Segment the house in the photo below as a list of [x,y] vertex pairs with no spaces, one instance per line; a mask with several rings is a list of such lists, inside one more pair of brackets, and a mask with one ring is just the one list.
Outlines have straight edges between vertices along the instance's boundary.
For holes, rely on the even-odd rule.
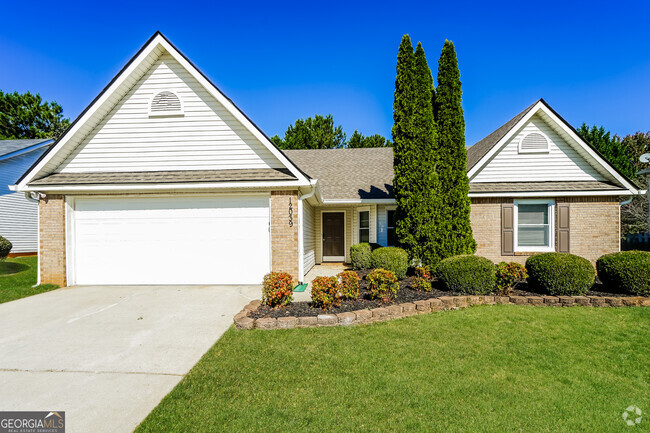
[[11,256],[35,254],[38,249],[38,208],[36,202],[28,200],[23,193],[17,193],[10,190],[9,185],[13,185],[22,174],[38,159],[53,141],[52,139],[22,139],[20,140],[0,140],[0,235],[9,240],[13,246],[11,252]]
[[[349,260],[349,246],[366,241],[387,245],[395,244],[392,149],[301,150],[281,152],[245,114],[160,33],[155,33],[43,157],[29,169],[13,188],[39,196],[40,246],[39,281],[67,285],[114,284],[259,284],[270,270],[290,272],[298,281],[318,262]],[[633,184],[618,173],[584,142],[545,102],[540,100],[470,149],[468,172],[471,180],[472,222],[479,253],[495,260],[524,260],[528,254],[545,250],[570,251],[593,259],[597,254],[619,250],[619,199],[639,193]]]

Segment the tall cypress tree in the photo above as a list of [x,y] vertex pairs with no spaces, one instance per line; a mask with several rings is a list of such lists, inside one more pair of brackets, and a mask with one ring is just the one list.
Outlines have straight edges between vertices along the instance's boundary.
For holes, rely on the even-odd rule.
[[455,255],[475,253],[476,243],[472,235],[470,216],[469,182],[466,169],[467,153],[465,146],[465,124],[462,103],[462,91],[457,56],[452,42],[446,40],[441,53],[438,67],[437,88],[433,100],[435,117],[438,130],[438,170],[440,185],[440,200],[439,217],[436,227],[437,245],[441,259]]
[[394,178],[393,183],[397,206],[396,213],[396,232],[401,245],[408,251],[411,259],[428,264],[437,263],[437,256],[435,246],[435,219],[433,213],[436,208],[436,190],[435,153],[436,131],[432,103],[432,95],[433,83],[430,70],[427,64],[423,48],[419,43],[414,54],[409,35],[405,35],[402,39],[398,55],[394,105],[393,147],[394,153]]

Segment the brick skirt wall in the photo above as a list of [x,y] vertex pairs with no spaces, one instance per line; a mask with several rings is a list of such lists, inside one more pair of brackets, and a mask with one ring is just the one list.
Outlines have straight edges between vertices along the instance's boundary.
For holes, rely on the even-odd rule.
[[[605,254],[619,251],[620,240],[619,203],[618,197],[556,197],[556,203],[570,203],[570,252],[586,258],[594,263],[601,256]],[[506,261],[515,261],[523,264],[532,253],[517,252],[514,256],[502,256],[501,251],[501,203],[513,203],[513,198],[472,198],[471,209],[471,222],[474,237],[477,243],[477,254],[486,257],[495,262]],[[557,231],[557,214],[555,227]]]

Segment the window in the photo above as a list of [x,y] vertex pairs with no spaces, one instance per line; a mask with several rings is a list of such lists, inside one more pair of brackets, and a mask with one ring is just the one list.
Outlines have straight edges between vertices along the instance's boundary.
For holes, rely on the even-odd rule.
[[515,202],[515,221],[516,225],[515,244],[515,249],[519,251],[554,251],[554,232],[553,228],[554,210],[554,201],[547,201],[524,200]]
[[370,211],[359,211],[359,243],[370,243]]
[[387,246],[393,246],[397,245],[397,240],[395,228],[395,210],[388,210],[387,213]]

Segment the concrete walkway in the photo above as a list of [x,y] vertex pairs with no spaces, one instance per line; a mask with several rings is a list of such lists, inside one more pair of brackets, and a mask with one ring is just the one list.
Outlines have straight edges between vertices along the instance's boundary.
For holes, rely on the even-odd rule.
[[239,286],[141,287],[79,287],[65,288],[0,305],[0,410],[42,410],[66,412],[66,432],[131,432],[231,325],[233,316],[252,299],[260,299],[260,286]]
[[304,292],[294,292],[294,301],[311,301],[311,283],[317,276],[326,276],[324,277],[334,276],[344,270],[351,269],[350,266],[342,263],[324,263],[319,265],[315,265],[306,275],[304,281],[305,283],[309,283],[308,286]]

